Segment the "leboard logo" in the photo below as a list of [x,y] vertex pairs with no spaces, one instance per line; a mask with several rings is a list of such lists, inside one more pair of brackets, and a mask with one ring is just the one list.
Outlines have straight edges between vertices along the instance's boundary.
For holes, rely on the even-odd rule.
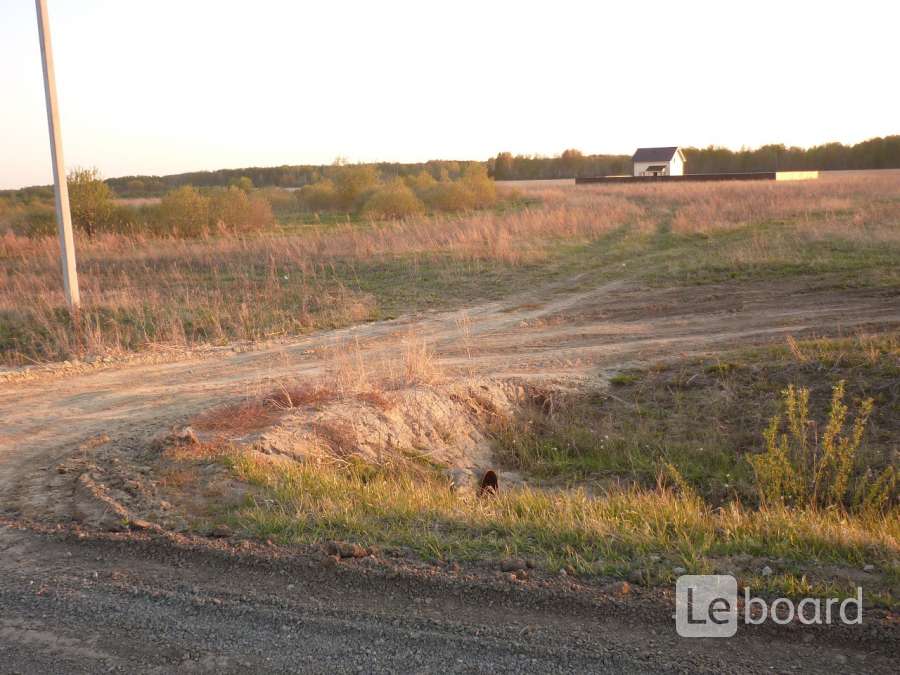
[[676,584],[676,630],[681,637],[731,637],[737,632],[737,583],[735,577],[728,575],[683,575],[678,578]]
[[[678,578],[676,584],[676,631],[680,636],[689,638],[704,637],[732,637],[738,630],[738,591],[736,578],[729,575],[683,575]],[[744,588],[743,617],[745,625],[761,624],[767,621],[782,625],[790,623],[795,620],[804,625],[830,624],[836,621],[845,624],[862,624],[862,588],[857,586],[855,597],[840,599],[834,598],[804,598],[797,603],[787,598],[778,598],[769,603],[764,599],[751,596],[749,588]]]

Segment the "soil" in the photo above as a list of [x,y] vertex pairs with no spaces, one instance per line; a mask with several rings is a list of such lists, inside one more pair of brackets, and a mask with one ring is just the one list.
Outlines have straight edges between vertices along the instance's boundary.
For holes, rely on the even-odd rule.
[[[783,341],[786,336],[835,335],[900,327],[900,291],[827,289],[792,282],[654,289],[618,284],[583,290],[575,279],[570,286],[540,289],[503,302],[347,328],[254,349],[208,351],[167,362],[161,359],[33,373],[0,384],[0,643],[0,671],[58,672],[208,670],[446,671],[787,672],[832,669],[895,672],[899,628],[893,615],[874,617],[858,630],[835,626],[823,631],[804,630],[802,640],[789,629],[744,629],[725,646],[714,640],[679,640],[673,629],[671,598],[662,591],[593,588],[567,579],[519,578],[487,569],[455,570],[404,560],[366,558],[338,562],[317,549],[284,551],[272,546],[179,534],[150,521],[110,533],[128,519],[103,480],[117,456],[137,466],[150,441],[178,429],[207,409],[271,390],[273,383],[317,378],[326,366],[321,354],[348,339],[360,345],[367,359],[396,353],[411,329],[428,342],[441,365],[454,373],[503,381],[574,383],[601,379],[628,367],[708,354],[726,348]],[[127,489],[140,495],[140,469]]]

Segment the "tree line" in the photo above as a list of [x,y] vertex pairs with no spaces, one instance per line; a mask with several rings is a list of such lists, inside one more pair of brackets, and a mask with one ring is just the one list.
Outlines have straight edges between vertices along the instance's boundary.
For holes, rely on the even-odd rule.
[[[780,144],[768,144],[755,149],[745,148],[735,151],[722,147],[710,146],[706,148],[682,148],[686,159],[686,173],[713,173],[791,170],[848,170],[900,168],[900,135],[873,138],[853,145],[829,143],[808,148],[790,147]],[[488,161],[488,171],[497,180],[550,179],[592,176],[632,174],[631,155],[587,155],[575,149],[570,149],[554,157],[519,155],[503,152]]]
[[[161,176],[139,175],[104,179],[115,195],[120,198],[161,197],[180,187],[191,186],[199,189],[236,187],[246,192],[254,188],[300,188],[322,185],[340,183],[347,166],[369,166],[385,184],[399,178],[415,191],[411,178],[421,182],[428,176],[440,183],[460,180],[471,166],[486,168],[488,176],[497,180],[549,179],[624,174],[632,174],[631,155],[601,154],[590,155],[570,148],[557,156],[517,155],[504,151],[485,162],[473,161],[433,160],[419,163],[393,163],[387,162],[352,165],[338,159],[331,165],[299,165],[272,167],[254,167],[193,172]],[[900,135],[873,138],[853,145],[829,143],[808,148],[771,144],[754,149],[744,148],[736,151],[720,147],[684,148],[687,173],[716,173],[784,170],[839,170],[900,168]],[[52,186],[36,186],[14,190],[0,190],[0,217],[5,213],[44,210],[42,216],[50,223],[53,213],[44,207],[53,197]],[[441,201],[436,192],[432,191],[427,197]],[[421,190],[418,198],[427,196]]]
[[[348,163],[340,158],[330,165],[284,165],[276,167],[253,167],[191,172],[161,176],[137,175],[106,179],[107,184],[122,198],[158,197],[178,187],[189,185],[200,188],[238,186],[240,181],[245,180],[255,187],[299,188],[335,178]],[[437,180],[444,178],[458,179],[470,164],[483,164],[482,162],[445,160],[431,160],[423,163],[399,163],[383,162],[366,164],[374,169],[383,179],[402,178],[427,173]]]

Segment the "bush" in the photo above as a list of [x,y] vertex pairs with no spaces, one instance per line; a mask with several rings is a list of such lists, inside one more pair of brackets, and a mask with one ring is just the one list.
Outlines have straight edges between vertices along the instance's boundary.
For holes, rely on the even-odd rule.
[[113,210],[112,193],[108,185],[103,181],[99,172],[96,168],[87,169],[83,168],[75,168],[67,175],[67,180],[73,226],[86,232],[89,236],[93,236],[97,231],[109,226]]
[[488,175],[486,167],[480,164],[473,163],[467,167],[461,179],[461,184],[472,194],[472,202],[475,208],[485,208],[493,205],[497,199],[496,187],[494,182]]
[[311,185],[304,186],[298,193],[297,198],[301,207],[314,212],[336,209],[338,205],[338,198],[336,189],[333,182],[327,179]]
[[167,232],[180,234],[184,236],[197,236],[201,234],[210,226],[210,200],[201,194],[197,189],[190,186],[185,186],[169,192],[163,197],[158,210],[158,214],[160,222]]
[[209,200],[209,221],[212,226],[229,228],[239,231],[249,231],[261,229],[271,225],[274,221],[274,216],[268,201],[259,196],[249,196],[240,188],[233,186],[226,189],[218,189],[211,192]]
[[366,201],[361,212],[366,216],[374,218],[403,218],[423,213],[425,209],[424,205],[410,188],[400,179],[395,180],[375,190]]
[[442,181],[436,184],[425,196],[425,203],[433,210],[451,212],[469,210],[475,207],[475,199],[473,193],[465,186],[459,182]]
[[38,237],[52,235],[57,232],[55,202],[44,202],[34,201],[27,204],[9,204],[0,209],[0,231],[7,230],[17,234],[32,237]]
[[427,171],[423,171],[414,176],[407,176],[405,179],[406,183],[420,198],[424,198],[427,193],[437,185],[436,179]]
[[345,212],[355,211],[363,203],[366,193],[375,188],[379,182],[379,174],[377,168],[371,165],[340,166],[335,172],[333,179],[336,191],[337,207]]
[[749,458],[754,471],[761,501],[764,506],[779,506],[786,505],[815,508],[845,508],[863,511],[879,511],[889,506],[894,498],[897,482],[894,466],[889,466],[874,478],[870,469],[862,472],[857,457],[867,421],[873,407],[872,399],[863,400],[849,433],[844,432],[848,409],[843,402],[845,384],[842,380],[833,388],[830,414],[821,438],[815,433],[816,425],[808,418],[809,389],[790,386],[784,391],[784,408],[788,430],[780,433],[782,420],[776,415],[765,432],[766,452]]
[[440,175],[440,181],[431,172],[423,170],[417,174],[380,182],[377,168],[371,165],[338,166],[328,169],[328,178],[303,187],[296,196],[301,209],[317,212],[326,211],[352,212],[374,217],[403,217],[423,212],[424,210],[454,212],[490,207],[498,201],[496,187],[483,165],[475,162],[464,164],[450,162],[433,167]]

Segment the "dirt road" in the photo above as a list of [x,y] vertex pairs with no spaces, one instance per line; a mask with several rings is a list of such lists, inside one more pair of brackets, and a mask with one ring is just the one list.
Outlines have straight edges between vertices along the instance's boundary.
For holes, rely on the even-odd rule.
[[[167,542],[62,539],[9,526],[23,521],[68,523],[77,516],[72,498],[74,477],[53,472],[55,464],[101,433],[121,446],[137,445],[207,407],[269,387],[273,381],[314,376],[323,369],[322,348],[350,339],[371,359],[395,351],[410,329],[429,342],[446,367],[496,376],[594,378],[631,364],[808,334],[850,334],[868,327],[900,327],[900,297],[893,291],[807,289],[790,283],[651,290],[616,284],[587,290],[577,288],[577,280],[569,287],[556,287],[460,311],[358,326],[251,351],[158,364],[132,364],[81,374],[0,384],[0,512],[8,519],[0,531],[0,671],[170,670],[179,664],[199,670],[320,670],[583,671],[736,670],[823,666],[839,656],[871,672],[892,663],[877,647],[863,643],[768,647],[768,638],[730,642],[727,656],[710,644],[675,642],[670,618],[650,620],[645,611],[600,617],[615,604],[576,606],[571,598],[543,603],[536,591],[519,596],[436,580],[374,581],[356,571],[323,577],[320,568],[247,564],[207,550],[182,550]],[[431,598],[423,613],[409,614],[418,597]],[[529,614],[521,608],[530,602],[540,607]]]

